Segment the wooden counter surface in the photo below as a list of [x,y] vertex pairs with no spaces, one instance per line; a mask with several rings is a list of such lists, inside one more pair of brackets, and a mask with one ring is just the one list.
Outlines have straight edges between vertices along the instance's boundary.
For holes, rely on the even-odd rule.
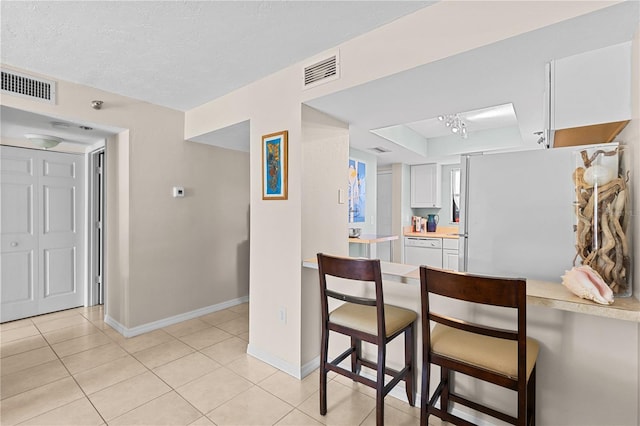
[[[580,298],[572,293],[560,283],[535,280],[527,280],[527,304],[541,306],[561,310],[640,323],[640,301],[634,297],[622,298],[616,298],[612,305],[601,305],[591,301]],[[396,281],[419,286],[419,267],[414,265],[402,264],[381,261],[383,276],[384,280]],[[303,267],[317,269],[317,259],[312,258],[303,260]]]
[[438,226],[435,232],[414,232],[411,230],[411,226],[406,226],[403,231],[403,236],[408,237],[439,238],[452,239],[458,239],[459,228],[455,226]]

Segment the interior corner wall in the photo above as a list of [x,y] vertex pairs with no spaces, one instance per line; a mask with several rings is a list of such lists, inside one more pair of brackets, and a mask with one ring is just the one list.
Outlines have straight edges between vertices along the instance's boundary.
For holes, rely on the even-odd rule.
[[[410,167],[405,164],[395,163],[392,167],[392,223],[393,233],[398,233],[398,235],[404,235],[403,228],[411,224],[410,193]],[[392,261],[398,263],[403,263],[404,259],[404,237],[402,237],[393,242]]]
[[[631,75],[632,80],[631,84],[632,90],[631,100],[632,104],[632,120],[628,126],[628,137],[631,147],[631,156],[632,160],[630,166],[632,178],[632,212],[633,242],[632,246],[634,259],[632,272],[635,298],[640,300],[640,181],[640,24],[634,35],[632,42],[632,66]],[[636,359],[638,375],[636,380],[637,388],[637,414],[636,421],[640,425],[640,359]],[[640,354],[640,322],[637,325],[637,336],[638,348],[636,354]]]
[[130,262],[129,221],[130,208],[129,197],[129,131],[127,130],[115,136],[108,138],[105,147],[105,175],[106,205],[105,218],[106,226],[104,263],[105,267],[104,285],[105,299],[105,314],[118,323],[124,325],[129,323],[129,300],[128,293],[130,278],[129,266]]
[[[250,119],[250,173],[251,215],[250,272],[249,353],[290,373],[299,368],[301,356],[300,332],[301,326],[301,288],[300,277],[302,264],[301,251],[301,211],[302,175],[301,110],[295,91],[290,90],[291,82],[296,82],[297,70],[286,69],[247,87],[251,100],[249,113]],[[262,136],[284,130],[288,130],[288,194],[286,200],[262,200]]]
[[[349,153],[349,132],[348,125],[310,107],[302,105],[302,143],[303,185],[305,189],[302,195],[302,259],[315,258],[318,252],[343,256],[348,254],[347,230],[348,212],[348,204],[339,202],[339,190],[346,196],[348,183],[347,168]],[[307,365],[320,355],[320,294],[317,269],[302,268],[302,275],[302,335],[301,339],[302,347],[301,359],[303,366]],[[335,232],[336,227],[343,230]]]
[[632,62],[631,81],[632,93],[631,99],[632,105],[632,119],[625,129],[625,139],[629,147],[632,160],[629,166],[632,178],[631,184],[632,204],[631,209],[632,213],[633,243],[634,268],[632,270],[634,286],[634,296],[640,301],[640,186],[640,25],[634,36],[632,43]]
[[[630,171],[631,207],[632,257],[632,270],[633,296],[640,301],[640,193],[638,189],[640,185],[640,26],[639,26],[632,41],[631,100],[632,119],[618,137],[623,141],[628,151],[623,158],[626,163],[622,167]],[[637,326],[637,346],[635,365],[637,371],[636,386],[636,422],[640,425],[640,360],[637,355],[640,354],[640,322]]]
[[[114,224],[106,232],[107,253],[105,269],[106,314],[123,328],[123,332],[150,326],[171,318],[217,305],[230,299],[246,299],[248,295],[248,250],[249,154],[185,142],[183,112],[64,81],[57,80],[57,104],[48,104],[6,94],[0,99],[1,105],[70,121],[92,123],[102,127],[123,129],[118,137],[107,142],[107,226]],[[172,186],[185,186],[185,198],[172,198]],[[49,79],[53,78],[2,64],[7,69]],[[101,111],[90,108],[91,99],[101,99],[104,103]]]

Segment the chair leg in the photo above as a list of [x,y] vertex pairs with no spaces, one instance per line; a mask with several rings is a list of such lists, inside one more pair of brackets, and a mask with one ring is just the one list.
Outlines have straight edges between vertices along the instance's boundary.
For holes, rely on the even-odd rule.
[[536,421],[535,419],[536,403],[536,366],[534,366],[527,385],[527,425],[535,425]]
[[321,348],[320,361],[320,384],[319,388],[320,398],[320,415],[326,415],[327,409],[327,371],[326,366],[328,358],[328,344],[329,332],[325,325],[322,330]]
[[429,360],[426,355],[423,355],[422,370],[422,380],[421,395],[420,418],[420,426],[428,426],[428,416],[429,418],[428,408],[430,381],[430,370],[431,364]]
[[359,374],[361,369],[361,340],[356,338],[352,336],[351,339],[352,354],[351,355],[351,371],[356,374]]
[[448,413],[449,405],[449,396],[451,389],[452,385],[451,380],[451,374],[450,370],[443,367],[441,367],[441,380],[444,384],[440,399],[441,410]]
[[384,426],[384,391],[385,377],[386,347],[384,343],[380,343],[378,346],[377,373],[376,392],[376,426]]
[[415,335],[415,321],[411,326],[405,330],[405,365],[409,366],[409,370],[405,379],[405,385],[407,398],[410,406],[415,406],[415,400],[416,392],[415,379],[416,369],[414,337]]

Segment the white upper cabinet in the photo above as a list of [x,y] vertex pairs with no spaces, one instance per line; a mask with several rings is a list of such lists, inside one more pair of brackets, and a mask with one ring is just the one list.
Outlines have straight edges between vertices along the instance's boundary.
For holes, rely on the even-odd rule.
[[550,129],[562,129],[628,120],[631,118],[631,41],[552,61],[549,65],[549,79],[548,98]]
[[411,208],[424,208],[441,207],[441,167],[437,164],[423,164],[421,165],[415,165],[411,166]]

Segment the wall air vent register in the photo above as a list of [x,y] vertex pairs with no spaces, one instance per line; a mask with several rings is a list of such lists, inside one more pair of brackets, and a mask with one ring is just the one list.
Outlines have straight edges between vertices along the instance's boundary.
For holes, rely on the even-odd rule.
[[52,104],[56,104],[56,85],[55,81],[35,77],[20,73],[1,69],[1,91],[5,93],[40,101]]
[[310,88],[322,83],[335,80],[339,78],[339,55],[338,52],[324,59],[307,66],[304,69],[304,88]]

